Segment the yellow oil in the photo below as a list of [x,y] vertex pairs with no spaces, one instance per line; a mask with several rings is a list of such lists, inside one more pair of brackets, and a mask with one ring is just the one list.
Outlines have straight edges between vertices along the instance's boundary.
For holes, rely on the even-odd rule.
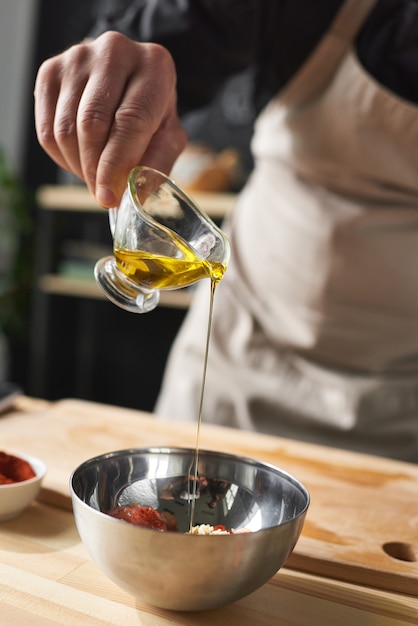
[[181,258],[163,256],[140,250],[128,250],[115,247],[114,254],[118,267],[129,279],[147,289],[153,290],[168,289],[174,289],[190,285],[203,278],[210,278],[216,281],[221,279],[226,269],[225,265],[219,262],[214,262],[202,259],[190,248],[179,242],[175,242],[182,255]]
[[197,483],[198,475],[198,468],[200,445],[200,433],[202,421],[205,385],[207,368],[211,330],[212,324],[215,290],[219,280],[211,279],[211,286],[207,330],[205,352],[204,358],[200,396],[198,415],[198,421],[194,457],[191,471],[189,472],[193,477],[193,486],[190,501],[189,530],[190,534],[194,525]]
[[173,289],[190,285],[203,278],[210,278],[210,298],[207,331],[198,414],[196,440],[194,458],[189,472],[193,479],[193,485],[189,500],[190,505],[189,526],[190,532],[194,524],[196,493],[197,485],[200,435],[208,358],[213,312],[214,297],[216,287],[226,271],[226,264],[201,259],[194,251],[180,240],[176,240],[176,246],[181,250],[182,258],[175,258],[158,255],[139,250],[128,250],[115,247],[114,254],[118,267],[129,279],[147,289]]

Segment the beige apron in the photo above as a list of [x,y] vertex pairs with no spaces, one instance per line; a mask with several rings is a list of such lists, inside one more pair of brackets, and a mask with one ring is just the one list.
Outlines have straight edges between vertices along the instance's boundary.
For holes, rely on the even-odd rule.
[[[270,103],[257,120],[253,144],[256,167],[225,230],[231,233],[232,255],[230,266],[216,294],[203,420],[418,462],[418,108],[388,91],[367,74],[356,57],[352,42],[375,2],[368,0],[350,0],[344,4],[325,37],[289,86]],[[209,298],[209,284],[200,284],[192,307],[173,347],[156,411],[164,417],[193,420],[197,419]]]

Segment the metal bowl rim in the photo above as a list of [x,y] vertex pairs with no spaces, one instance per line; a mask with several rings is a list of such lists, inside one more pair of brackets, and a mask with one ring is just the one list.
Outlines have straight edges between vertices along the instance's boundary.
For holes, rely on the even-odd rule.
[[[143,454],[162,454],[191,455],[195,454],[195,448],[187,448],[164,446],[153,446],[149,447],[120,449],[101,454],[86,460],[73,470],[70,477],[70,487],[71,493],[77,500],[80,503],[96,514],[103,516],[116,523],[124,521],[114,518],[99,510],[94,508],[80,498],[76,492],[73,483],[77,475],[92,466],[107,460],[125,456]],[[270,463],[253,459],[249,457],[240,456],[223,452],[218,452],[211,450],[201,449],[199,452],[199,458],[204,455],[237,461],[241,463],[250,465],[272,471],[285,479],[300,491],[305,498],[305,504],[302,510],[294,517],[281,524],[268,527],[253,531],[258,533],[287,525],[305,515],[310,505],[310,495],[305,485],[290,473]],[[222,537],[242,537],[246,534],[238,534],[236,535],[216,535]],[[136,528],[147,531],[155,532],[154,530],[138,526]],[[203,538],[203,536],[193,535],[186,535],[186,536]]]

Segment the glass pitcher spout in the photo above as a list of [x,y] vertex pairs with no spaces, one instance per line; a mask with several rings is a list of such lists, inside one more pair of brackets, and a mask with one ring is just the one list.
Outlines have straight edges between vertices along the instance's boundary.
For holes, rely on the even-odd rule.
[[169,178],[160,172],[151,168],[140,166],[131,171],[126,189],[119,207],[109,211],[110,228],[113,236],[113,256],[99,260],[95,268],[95,278],[108,299],[126,310],[142,313],[154,309],[158,304],[160,290],[178,289],[192,284],[203,278],[219,281],[226,270],[230,255],[229,242],[225,234],[188,195]]

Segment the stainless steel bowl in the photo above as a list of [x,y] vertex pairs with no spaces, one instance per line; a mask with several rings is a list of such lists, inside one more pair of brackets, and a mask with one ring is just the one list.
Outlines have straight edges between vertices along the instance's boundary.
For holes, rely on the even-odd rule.
[[[73,472],[70,482],[74,514],[79,534],[92,559],[107,576],[127,592],[147,603],[161,608],[177,610],[201,610],[219,607],[237,600],[254,591],[266,582],[281,568],[293,549],[300,535],[309,503],[309,492],[299,481],[281,469],[250,459],[209,451],[200,451],[198,470],[199,482],[194,503],[196,524],[221,524],[234,529],[246,528],[254,532],[230,535],[202,536],[186,534],[189,529],[191,501],[190,476],[194,467],[194,450],[174,448],[145,448],[112,452],[86,461]],[[162,532],[134,525],[106,514],[112,507],[136,503],[175,514],[179,532]]]

